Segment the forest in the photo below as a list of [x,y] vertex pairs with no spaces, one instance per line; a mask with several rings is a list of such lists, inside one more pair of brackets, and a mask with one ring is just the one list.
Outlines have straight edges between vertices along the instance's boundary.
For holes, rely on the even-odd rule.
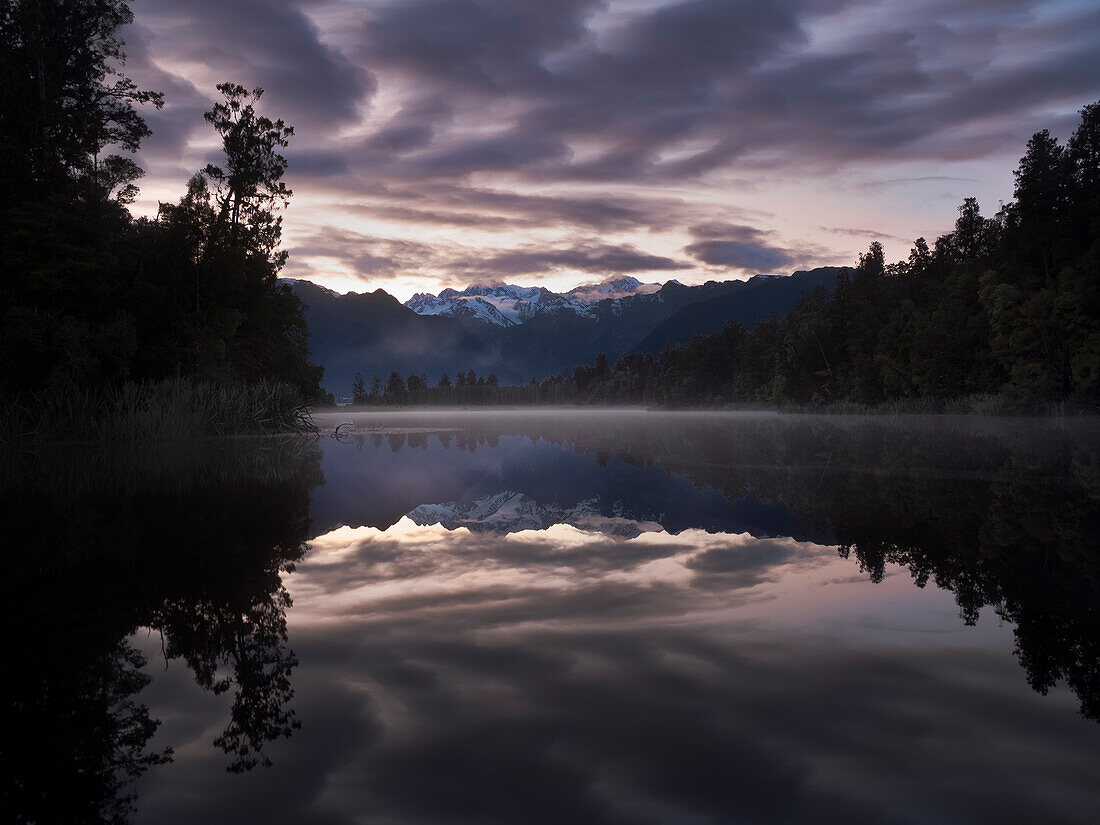
[[1095,411],[1100,403],[1100,101],[1080,109],[1080,122],[1065,146],[1044,129],[1030,139],[1015,174],[1014,199],[986,218],[973,197],[960,205],[954,230],[930,244],[917,238],[907,259],[888,264],[877,241],[860,258],[852,276],[842,275],[831,295],[821,289],[799,300],[785,316],[763,320],[750,329],[738,322],[654,356],[634,352],[611,365],[605,355],[565,373],[521,386],[500,386],[495,377],[461,373],[430,388],[421,375],[377,377],[368,386],[360,375],[352,389],[355,404],[399,404],[642,404],[667,407],[728,406],[835,409],[891,408],[918,411],[1000,412]]
[[279,152],[288,145],[294,128],[260,113],[261,90],[228,83],[219,84],[220,99],[204,117],[221,142],[223,159],[195,172],[177,203],[161,203],[156,217],[133,217],[127,207],[135,200],[142,171],[131,156],[151,133],[138,108],[164,106],[162,93],[140,89],[118,69],[126,59],[119,29],[133,20],[126,0],[6,3],[0,15],[0,382],[0,439],[49,435],[49,428],[93,437],[104,432],[104,421],[129,417],[144,435],[166,416],[173,426],[197,419],[196,429],[220,432],[302,425],[305,405],[320,398],[321,369],[310,362],[302,304],[276,277],[287,256],[279,247],[283,209],[292,195],[282,179],[288,161]]
[[[170,431],[198,434],[308,427],[308,405],[331,401],[320,388],[321,368],[311,362],[302,303],[277,277],[288,253],[280,249],[282,214],[292,194],[283,179],[292,127],[261,112],[262,91],[224,82],[205,120],[222,145],[222,160],[194,172],[178,201],[162,204],[154,217],[134,217],[130,211],[142,172],[131,156],[151,132],[138,109],[164,105],[161,93],[140,89],[120,71],[126,54],[118,31],[133,20],[126,0],[38,1],[7,4],[0,16],[0,382],[0,440],[71,435],[94,438],[159,437]],[[785,316],[765,319],[751,328],[735,323],[654,356],[632,353],[612,364],[603,355],[566,373],[512,387],[469,369],[430,386],[422,374],[356,377],[354,403],[394,405],[623,404],[841,409],[899,406],[917,410],[1001,411],[1096,410],[1100,395],[1100,102],[1083,107],[1076,130],[1064,145],[1045,130],[1033,135],[1015,173],[1014,199],[986,218],[973,198],[963,201],[953,230],[930,244],[918,238],[907,259],[888,264],[876,242],[830,294],[822,289],[801,299]]]

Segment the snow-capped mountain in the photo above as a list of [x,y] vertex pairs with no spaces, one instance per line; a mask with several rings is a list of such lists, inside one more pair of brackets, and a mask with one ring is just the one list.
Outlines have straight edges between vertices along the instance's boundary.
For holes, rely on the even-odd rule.
[[520,324],[540,314],[551,314],[565,311],[589,318],[593,313],[592,305],[601,300],[610,299],[615,300],[633,295],[652,294],[662,287],[658,284],[643,284],[632,276],[606,280],[602,283],[579,286],[563,294],[555,293],[543,287],[525,287],[501,283],[492,285],[472,285],[461,291],[450,288],[444,289],[437,295],[419,292],[404,304],[419,315],[442,315],[480,320],[504,327]]
[[425,372],[433,385],[445,373],[474,369],[479,374],[495,373],[503,384],[526,383],[532,375],[539,378],[571,373],[575,364],[592,363],[602,351],[612,363],[632,351],[657,355],[666,347],[721,330],[729,320],[751,326],[772,315],[781,316],[803,295],[821,287],[830,292],[844,268],[821,268],[778,277],[757,276],[746,281],[716,281],[686,286],[671,280],[656,290],[627,276],[557,294],[543,287],[527,287],[505,284],[471,286],[463,290],[443,289],[438,295],[418,294],[404,304],[380,289],[370,293],[337,293],[306,280],[282,279],[305,304],[312,360],[325,367],[324,387],[340,398],[348,394],[357,373],[367,376]]
[[612,278],[596,284],[579,285],[563,295],[573,300],[588,303],[608,299],[617,299],[633,295],[652,294],[660,290],[662,285],[657,283],[643,283],[631,276],[626,276],[619,278]]
[[602,515],[597,498],[583,501],[568,509],[553,504],[543,505],[524,494],[507,490],[466,503],[455,502],[419,505],[406,515],[419,526],[438,524],[449,530],[464,527],[474,532],[488,532],[504,534],[528,530],[543,530],[555,524],[568,524],[583,530],[629,538],[633,538],[643,533],[663,530],[660,525],[651,521],[639,521],[617,515]]
[[571,311],[581,315],[588,315],[588,309],[584,303],[566,298],[541,287],[523,287],[506,284],[490,285],[472,285],[461,291],[450,288],[444,289],[437,295],[418,293],[404,304],[419,315],[442,315],[464,318],[473,318],[506,327],[522,323],[539,314],[563,311]]
[[493,303],[480,296],[437,296],[419,293],[404,304],[419,315],[442,315],[484,321],[498,326],[507,327],[514,326],[517,322],[503,312]]

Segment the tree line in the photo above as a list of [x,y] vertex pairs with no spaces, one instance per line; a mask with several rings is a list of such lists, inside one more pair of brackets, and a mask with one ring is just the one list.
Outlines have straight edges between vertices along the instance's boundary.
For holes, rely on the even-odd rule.
[[821,290],[801,298],[783,318],[770,317],[751,328],[731,321],[722,331],[665,349],[658,358],[635,352],[610,365],[605,355],[564,374],[520,386],[468,387],[415,385],[367,394],[367,403],[478,404],[643,404],[674,407],[727,405],[798,406],[913,404],[920,408],[942,408],[961,401],[973,409],[1039,409],[1066,401],[1088,410],[1100,406],[1100,102],[1083,107],[1076,130],[1064,146],[1045,129],[1032,137],[1015,173],[1014,199],[986,218],[973,197],[960,205],[954,229],[931,244],[919,237],[906,260],[887,264],[881,244],[873,242],[851,275],[842,275],[831,295]]
[[[455,404],[481,406],[516,405],[552,405],[602,401],[592,390],[600,383],[610,379],[612,373],[606,353],[599,353],[594,366],[577,365],[571,375],[559,374],[540,380],[535,376],[525,385],[502,385],[497,375],[479,376],[475,370],[457,371],[454,381],[445,372],[434,386],[429,383],[424,372],[404,378],[394,370],[385,383],[376,374],[368,386],[361,374],[356,374],[351,394],[353,404],[383,406],[406,405],[443,406]],[[633,354],[617,361],[615,369],[637,362],[652,367],[656,364],[652,355]],[[644,394],[640,391],[629,398],[605,399],[611,401],[645,401]]]
[[181,378],[224,385],[276,380],[294,386],[305,400],[319,398],[321,369],[309,361],[302,303],[276,279],[288,253],[279,249],[283,209],[292,195],[282,178],[288,164],[282,153],[294,129],[261,113],[258,105],[263,91],[227,82],[218,86],[220,99],[204,116],[221,143],[223,160],[195,172],[178,202],[161,203],[156,217],[133,217],[127,208],[138,195],[136,183],[143,173],[130,156],[151,133],[137,107],[163,105],[163,94],[140,89],[117,69],[126,58],[119,29],[133,20],[127,0],[14,0],[0,11],[0,314],[0,389],[7,393],[77,387],[99,387]]
[[478,404],[499,404],[499,394],[516,388],[500,385],[498,376],[494,373],[478,376],[474,369],[466,371],[458,371],[453,382],[448,373],[444,373],[434,386],[430,385],[425,373],[411,374],[404,379],[397,371],[392,371],[385,384],[376,374],[368,387],[361,373],[356,373],[352,388],[352,403],[359,405],[379,405]]

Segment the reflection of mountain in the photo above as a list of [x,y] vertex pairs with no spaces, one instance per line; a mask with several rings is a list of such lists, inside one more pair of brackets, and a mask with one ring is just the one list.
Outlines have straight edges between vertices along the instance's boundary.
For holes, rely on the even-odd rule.
[[426,504],[418,506],[406,515],[417,525],[439,524],[450,530],[465,528],[475,532],[487,532],[504,534],[530,530],[544,530],[556,524],[568,524],[584,530],[626,537],[634,537],[642,533],[661,529],[660,525],[651,521],[639,521],[629,517],[604,514],[599,499],[583,501],[568,509],[555,505],[542,505],[522,493],[506,490],[491,496],[464,503]]
[[[439,524],[450,530],[464,527],[472,531],[505,534],[528,530],[544,530],[556,524],[567,524],[586,531],[631,538],[643,533],[664,530],[664,521],[683,524],[686,513],[653,513],[638,509],[637,501],[618,499],[612,500],[596,497],[580,501],[567,507],[557,503],[541,504],[525,494],[510,489],[469,501],[419,505],[406,515],[417,525]],[[773,507],[759,502],[751,491],[748,495],[723,508],[743,521],[729,519],[722,524],[723,532],[745,532],[760,537],[770,534],[760,528],[762,524],[778,525],[790,518],[783,506]],[[706,518],[705,523],[682,525],[680,529],[715,527],[715,518]]]
[[419,524],[431,517],[449,527],[467,520],[469,529],[504,532],[568,523],[611,532],[636,530],[625,522],[654,523],[674,535],[686,529],[828,541],[828,531],[810,529],[793,517],[783,501],[763,502],[749,489],[732,501],[716,489],[695,485],[689,477],[670,473],[658,463],[631,463],[628,456],[583,453],[513,435],[483,443],[468,443],[462,433],[439,435],[377,437],[377,442],[361,439],[358,450],[351,445],[325,444],[324,466],[327,483],[312,494],[315,536],[339,525],[389,527],[407,513]]
[[[973,623],[981,610],[990,605],[1015,628],[1019,657],[1031,685],[1044,692],[1063,680],[1078,694],[1083,714],[1100,720],[1100,558],[1093,549],[1100,526],[1100,438],[1091,420],[1068,424],[953,420],[945,417],[871,420],[768,415],[584,414],[495,414],[439,417],[453,430],[441,435],[394,436],[365,460],[350,447],[325,451],[326,476],[370,478],[386,500],[330,501],[342,492],[326,487],[315,506],[321,531],[340,523],[387,526],[422,502],[473,503],[504,490],[522,493],[541,506],[565,513],[584,502],[597,502],[600,515],[611,515],[616,502],[625,518],[655,521],[671,534],[692,527],[718,532],[790,537],[838,545],[874,581],[882,580],[889,566],[905,568],[921,588],[930,582],[953,593],[965,622]],[[432,416],[422,416],[417,425],[430,428]]]

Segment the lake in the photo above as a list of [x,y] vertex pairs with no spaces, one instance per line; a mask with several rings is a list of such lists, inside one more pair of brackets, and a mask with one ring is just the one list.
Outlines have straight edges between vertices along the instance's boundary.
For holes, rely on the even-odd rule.
[[325,413],[320,437],[113,447],[58,447],[3,453],[3,521],[10,534],[0,586],[11,655],[5,679],[6,733],[0,748],[4,821],[179,823],[983,823],[1100,821],[1100,423],[1093,419],[1032,421],[930,417],[810,417],[765,414],[533,411]]

